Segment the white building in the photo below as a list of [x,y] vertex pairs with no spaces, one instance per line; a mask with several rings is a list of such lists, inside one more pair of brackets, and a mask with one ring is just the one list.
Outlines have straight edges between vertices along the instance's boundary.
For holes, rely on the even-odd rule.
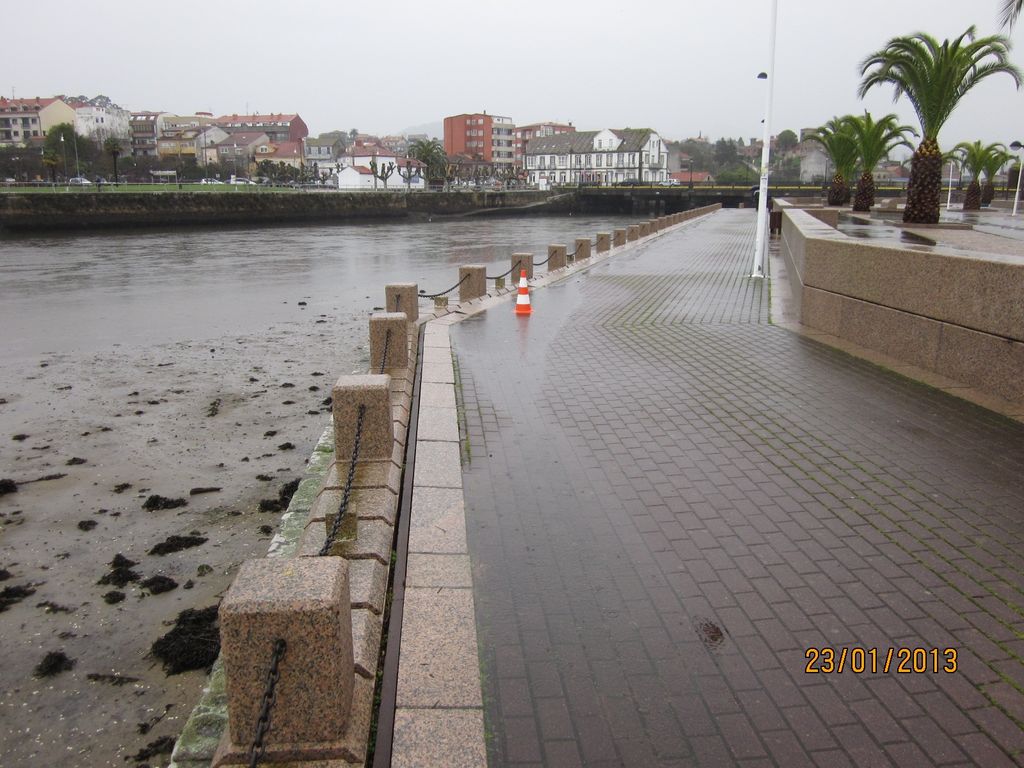
[[800,158],[800,183],[811,183],[817,181],[828,181],[827,176],[828,157],[822,146],[817,142],[806,140],[799,144],[796,151]]
[[[395,170],[387,181],[387,191],[422,191],[426,186],[424,163],[410,158],[378,157],[376,160],[378,169],[390,163],[395,163]],[[338,188],[345,190],[370,190],[385,191],[384,182],[379,178],[375,178],[369,162],[364,165],[346,165],[334,175]]]
[[648,183],[657,183],[668,179],[668,152],[664,142],[656,132],[650,129],[631,129],[627,128],[567,133],[534,139],[526,146],[525,163],[529,183],[545,188],[555,184],[573,184],[588,183],[606,185],[632,180]]
[[124,140],[126,145],[130,145],[131,135],[131,112],[115,106],[105,107],[86,104],[76,104],[74,128],[77,134],[88,137],[99,144],[111,137]]

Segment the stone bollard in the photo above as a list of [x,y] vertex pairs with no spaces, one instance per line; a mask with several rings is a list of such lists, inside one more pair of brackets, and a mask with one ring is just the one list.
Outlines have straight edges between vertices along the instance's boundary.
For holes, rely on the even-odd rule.
[[609,251],[611,247],[611,233],[598,233],[596,237],[596,252],[601,253]]
[[[391,460],[394,448],[394,439],[390,396],[391,376],[387,375],[370,374],[340,376],[332,390],[332,408],[335,445],[335,461],[345,464],[346,470],[352,456],[360,406],[365,406],[358,461]],[[403,342],[408,338],[403,335]]]
[[651,220],[651,230],[652,234],[660,231],[661,227],[661,220],[656,217]]
[[575,241],[575,251],[574,260],[578,262],[582,259],[590,258],[591,252],[591,241],[587,238],[577,238]]
[[567,262],[567,247],[563,244],[552,244],[548,246],[548,270],[549,272],[564,268]]
[[636,241],[639,237],[639,229],[640,229],[638,225],[629,225],[626,231],[627,235],[627,241]]
[[494,281],[495,285],[495,290],[497,291],[504,290],[506,282],[506,277],[496,277]]
[[434,304],[435,309],[447,309],[448,305],[448,296],[438,296],[433,298]]
[[640,238],[646,237],[651,234],[650,222],[643,222],[637,226],[639,226],[638,234]]
[[294,760],[318,747],[328,749],[344,740],[352,709],[355,678],[348,563],[337,556],[316,558],[271,558],[244,562],[220,606],[221,656],[225,671],[228,708],[228,728],[213,763],[243,762],[255,736],[275,644],[282,639],[287,643],[279,662],[271,730],[265,735],[266,763]]
[[461,282],[459,286],[459,299],[460,303],[481,297],[486,294],[486,266],[482,265],[468,265],[459,267],[459,278]]
[[405,312],[409,323],[417,323],[419,316],[418,293],[418,287],[416,283],[398,283],[385,285],[385,312]]
[[[369,323],[370,369],[373,373],[379,373],[382,360],[386,369],[406,368],[409,364],[409,340],[407,330],[407,316],[404,312],[371,314]],[[387,346],[385,356],[385,341]]]
[[522,269],[526,269],[526,275],[528,280],[532,280],[534,276],[534,270],[533,257],[532,253],[515,253],[511,255],[510,266],[512,268],[511,277],[511,282],[517,285],[520,278]]
[[615,229],[613,232],[613,247],[619,247],[624,246],[626,242],[626,229]]

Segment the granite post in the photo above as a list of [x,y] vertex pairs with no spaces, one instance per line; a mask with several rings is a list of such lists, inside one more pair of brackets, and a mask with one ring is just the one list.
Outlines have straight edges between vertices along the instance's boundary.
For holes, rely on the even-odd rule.
[[481,297],[486,294],[486,265],[467,265],[459,267],[459,278],[461,282],[459,286],[459,299],[460,303]]
[[370,371],[379,372],[383,360],[386,369],[405,368],[409,366],[409,340],[407,330],[408,320],[405,312],[387,312],[372,314],[369,321]]
[[596,252],[601,253],[609,251],[611,247],[611,233],[597,233],[596,240]]
[[518,285],[521,274],[521,270],[526,269],[527,280],[532,280],[534,276],[534,269],[532,253],[515,253],[511,255],[510,266],[512,269],[511,278],[513,283]]
[[385,285],[385,312],[403,312],[407,315],[407,319],[410,324],[417,322],[419,317],[418,292],[418,287],[416,283],[397,283]]
[[589,238],[577,238],[575,241],[575,251],[574,260],[578,262],[582,259],[590,258],[591,252],[591,242]]
[[552,244],[548,246],[548,270],[549,272],[564,268],[567,262],[566,256],[567,248],[565,244]]

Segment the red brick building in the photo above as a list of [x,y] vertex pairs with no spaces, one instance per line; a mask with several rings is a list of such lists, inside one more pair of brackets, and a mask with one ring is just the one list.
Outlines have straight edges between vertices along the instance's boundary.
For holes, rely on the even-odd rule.
[[547,122],[515,127],[514,154],[514,161],[517,167],[524,167],[524,158],[529,141],[536,137],[546,137],[566,133],[575,132],[576,128],[571,124],[562,124]]
[[214,123],[230,134],[246,132],[258,132],[265,133],[272,142],[296,142],[301,141],[308,136],[308,128],[300,116],[296,114],[268,114],[266,115],[226,115],[215,118]]
[[489,163],[510,166],[514,164],[514,139],[515,127],[511,118],[480,113],[444,117],[444,148],[447,155],[463,155]]

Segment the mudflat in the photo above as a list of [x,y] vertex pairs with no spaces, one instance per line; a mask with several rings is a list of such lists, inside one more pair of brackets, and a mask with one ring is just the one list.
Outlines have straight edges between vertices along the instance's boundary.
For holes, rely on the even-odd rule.
[[[11,362],[0,368],[0,480],[0,539],[0,646],[5,650],[0,672],[0,747],[4,765],[118,766],[167,764],[171,747],[205,682],[206,667],[170,675],[151,647],[171,630],[180,612],[217,606],[241,560],[264,556],[292,480],[298,478],[329,417],[330,388],[337,375],[366,370],[365,317],[320,315],[293,301],[296,319],[276,322],[260,332],[151,346],[120,346],[97,353],[51,354]],[[217,642],[215,630],[196,633],[199,645]],[[53,317],[54,338],[74,317]]]

